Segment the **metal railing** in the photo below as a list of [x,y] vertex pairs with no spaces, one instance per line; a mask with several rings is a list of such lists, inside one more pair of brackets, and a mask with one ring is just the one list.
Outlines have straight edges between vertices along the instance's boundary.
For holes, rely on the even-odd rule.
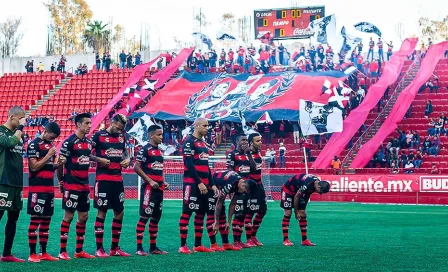
[[353,154],[359,150],[371,137],[371,132],[376,132],[379,128],[384,122],[389,114],[396,100],[401,93],[409,84],[415,76],[420,66],[420,59],[416,57],[414,61],[398,83],[394,91],[381,111],[376,118],[353,144],[346,155],[342,161],[343,168],[346,170],[349,166],[353,158]]

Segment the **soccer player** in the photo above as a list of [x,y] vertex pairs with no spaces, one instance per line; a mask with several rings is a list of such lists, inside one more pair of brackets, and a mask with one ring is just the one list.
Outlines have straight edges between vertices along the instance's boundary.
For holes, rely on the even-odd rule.
[[11,253],[13,243],[16,231],[17,222],[23,205],[22,199],[23,179],[23,144],[22,131],[26,122],[24,109],[14,105],[8,112],[8,118],[5,124],[0,127],[0,221],[7,210],[7,221],[5,227],[5,236],[3,253],[1,257],[1,262],[25,262],[25,260],[14,257]]
[[[242,201],[239,204],[238,201],[242,199],[239,195],[248,194],[256,189],[256,183],[252,180],[242,178],[236,171],[221,171],[214,173],[213,178],[215,184],[220,191],[216,201],[216,205],[214,213],[214,220],[213,229],[214,233],[220,232],[222,239],[224,250],[241,250],[241,247],[233,246],[229,243],[228,236],[228,229],[234,213],[244,209],[244,205]],[[227,223],[226,220],[224,202],[227,195],[231,195],[231,200],[229,208],[229,213]]]
[[[183,211],[180,218],[179,224],[180,230],[181,245],[179,252],[185,254],[192,254],[186,243],[188,234],[188,226],[190,218],[193,212],[195,213],[194,221],[195,239],[195,245],[193,249],[194,252],[213,252],[215,251],[202,245],[202,238],[204,219],[205,214],[208,210],[209,204],[208,199],[213,197],[213,192],[219,192],[213,182],[208,162],[209,151],[203,139],[208,133],[208,121],[203,118],[197,118],[194,123],[194,132],[186,140],[183,145],[184,176],[183,179]],[[210,224],[212,226],[213,220]]]
[[[250,134],[248,139],[250,148],[250,154],[255,162],[256,166],[255,169],[251,169],[249,177],[257,183],[257,186],[255,190],[251,195],[251,197],[248,201],[247,206],[247,210],[245,219],[246,239],[247,237],[246,245],[250,247],[257,246],[263,246],[262,242],[259,242],[256,236],[258,230],[267,211],[267,207],[266,196],[264,188],[262,183],[261,172],[263,161],[260,152],[262,143],[261,139],[261,135],[257,133]],[[255,219],[253,217],[255,213]]]
[[97,249],[95,256],[101,258],[105,258],[109,257],[103,248],[104,222],[108,209],[112,209],[114,213],[114,217],[112,221],[112,242],[110,252],[110,256],[116,256],[127,257],[131,255],[121,250],[119,246],[120,235],[122,230],[122,224],[124,213],[124,187],[121,172],[122,168],[128,167],[130,162],[126,146],[126,140],[124,130],[128,119],[123,114],[117,114],[112,117],[110,125],[107,129],[99,131],[93,135],[91,140],[95,151],[90,156],[91,161],[97,162],[95,189],[94,192],[94,207],[98,210],[94,226]]
[[[29,165],[29,189],[27,209],[27,213],[31,216],[28,231],[28,238],[30,251],[29,262],[40,262],[41,260],[52,261],[58,261],[58,258],[52,257],[46,250],[49,234],[49,230],[51,219],[54,213],[54,182],[53,182],[55,170],[59,167],[59,162],[55,160],[56,148],[52,142],[60,135],[61,130],[58,124],[54,122],[49,122],[45,127],[44,132],[38,137],[28,144],[27,152]],[[38,256],[36,252],[37,237],[39,235],[41,252]]]
[[137,250],[136,255],[145,256],[149,255],[143,250],[142,242],[144,235],[144,230],[149,219],[149,227],[150,245],[149,252],[152,254],[168,254],[156,246],[156,242],[158,231],[158,225],[162,214],[163,200],[163,190],[169,186],[164,180],[163,175],[163,152],[157,147],[163,142],[163,133],[162,128],[157,125],[153,125],[148,128],[148,133],[150,140],[148,144],[139,150],[136,162],[134,166],[134,171],[142,178],[143,182],[140,191],[140,218],[137,224],[136,229]]
[[[245,135],[238,135],[236,138],[237,145],[235,149],[228,154],[226,162],[226,166],[228,170],[234,171],[238,173],[244,180],[249,179],[250,172],[256,170],[256,165],[250,152],[247,136]],[[239,210],[234,212],[234,217],[232,222],[232,226],[234,242],[234,246],[241,248],[247,248],[250,247],[241,242],[242,231],[244,227],[245,208],[243,209],[239,209],[239,206],[234,206]],[[236,202],[239,203],[247,204],[247,195],[239,194],[236,197]],[[242,206],[246,208],[246,205]]]
[[281,201],[280,205],[284,210],[284,216],[282,222],[282,227],[284,242],[282,243],[286,246],[293,246],[288,237],[289,224],[290,222],[292,208],[294,208],[295,217],[298,221],[302,236],[302,246],[315,246],[307,237],[307,218],[306,207],[312,193],[316,193],[323,194],[328,193],[330,189],[330,185],[328,181],[322,181],[316,176],[309,174],[299,174],[301,175],[296,175],[288,179],[282,187],[281,196]]
[[90,208],[90,191],[88,173],[90,165],[90,161],[89,157],[92,150],[92,142],[85,136],[90,132],[91,124],[91,115],[87,113],[82,113],[75,116],[74,122],[76,126],[76,131],[64,141],[60,150],[59,159],[60,165],[57,171],[58,178],[63,194],[62,207],[65,211],[60,230],[60,254],[57,256],[62,260],[70,260],[66,247],[71,222],[72,222],[76,210],[78,213],[78,219],[76,223],[76,251],[74,255],[75,258],[85,258],[89,259],[96,258],[83,250],[84,239],[86,228],[86,223],[88,219],[88,212]]

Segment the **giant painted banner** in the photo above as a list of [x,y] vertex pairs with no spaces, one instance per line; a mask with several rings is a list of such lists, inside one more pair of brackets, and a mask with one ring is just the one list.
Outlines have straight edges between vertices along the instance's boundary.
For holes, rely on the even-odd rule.
[[440,192],[448,193],[448,176],[432,175],[423,176],[425,175],[400,174],[382,175],[369,175],[317,175],[323,180],[328,180],[331,184],[331,188],[330,192],[368,193],[386,193],[409,192],[442,193]]
[[199,74],[184,72],[177,78],[172,80],[151,99],[147,105],[131,117],[135,118],[147,114],[162,120],[173,120],[184,119],[193,120],[199,117],[204,117],[210,120],[226,120],[239,122],[238,111],[242,110],[247,121],[254,121],[267,111],[272,120],[284,120],[297,121],[299,117],[299,103],[300,99],[326,104],[332,95],[322,92],[325,80],[329,80],[333,86],[337,86],[339,80],[344,81],[347,75],[341,72],[333,71],[331,72],[297,73],[293,72],[275,73],[264,75],[257,75],[245,74],[233,75],[224,73],[218,74]]

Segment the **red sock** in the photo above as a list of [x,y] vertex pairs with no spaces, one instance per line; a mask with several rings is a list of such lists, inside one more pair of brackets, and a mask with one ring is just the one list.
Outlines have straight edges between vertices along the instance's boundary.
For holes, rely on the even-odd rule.
[[210,241],[211,244],[215,244],[216,242],[216,237],[214,233],[213,226],[215,220],[214,219],[214,214],[208,214],[207,216],[206,223],[206,227],[207,231]]
[[195,247],[202,245],[202,238],[203,232],[204,218],[205,214],[201,214],[195,213],[194,219],[194,223],[195,241]]
[[28,230],[28,241],[30,250],[30,254],[36,254],[36,248],[38,231],[37,231],[41,222],[41,218],[39,217],[31,217],[31,218]]
[[222,243],[225,244],[229,243],[228,237],[229,233],[229,230],[225,228],[226,221],[226,217],[225,213],[222,213],[219,220],[219,231],[222,239]]
[[51,220],[51,218],[43,218],[40,225],[39,230],[39,236],[41,251],[41,253],[46,253],[46,249],[48,241],[49,235],[49,231]]
[[83,251],[83,247],[85,234],[86,230],[86,223],[82,223],[78,222],[76,224],[76,253],[79,253]]
[[299,225],[301,232],[302,237],[302,241],[305,241],[307,238],[307,221],[306,217],[301,217],[299,221]]
[[290,238],[288,236],[290,222],[291,216],[292,215],[286,216],[285,214],[282,221],[282,225],[283,239],[284,241]]
[[246,238],[249,239],[252,237],[252,228],[253,224],[252,223],[252,219],[254,214],[246,214],[244,222],[246,233]]
[[188,227],[190,218],[192,214],[191,212],[183,212],[181,215],[179,222],[179,226],[181,242],[181,247],[186,245],[187,238],[188,234]]
[[71,222],[67,222],[63,220],[60,227],[60,253],[66,252],[66,248],[68,237],[70,226]]
[[266,212],[261,212],[257,213],[254,219],[253,224],[251,236],[256,236],[259,228],[265,215],[266,215]]
[[116,219],[114,217],[112,224],[112,242],[111,249],[114,250],[118,247],[119,242],[121,234],[122,228],[122,220]]
[[103,247],[104,228],[104,223],[105,219],[104,218],[96,217],[96,219],[94,225],[95,236],[96,240],[97,250],[102,249]]
[[147,223],[149,219],[150,218],[140,217],[136,227],[136,235],[137,251],[143,249],[142,241],[144,236],[144,232]]
[[160,219],[158,218],[151,218],[150,221],[148,231],[149,229],[150,241],[150,251],[156,250],[157,248],[156,242],[157,238],[158,230],[158,224]]
[[232,230],[233,234],[234,242],[240,242],[241,240],[242,233],[244,226],[244,217],[242,216],[235,216],[232,221]]

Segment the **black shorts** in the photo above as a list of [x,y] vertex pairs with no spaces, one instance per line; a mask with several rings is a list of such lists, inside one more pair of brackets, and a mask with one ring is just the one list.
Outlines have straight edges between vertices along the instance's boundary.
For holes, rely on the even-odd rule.
[[160,218],[162,214],[163,200],[163,191],[158,189],[153,189],[149,184],[141,185],[140,192],[140,216],[145,217],[149,217]]
[[99,209],[106,210],[111,209],[115,211],[120,212],[124,210],[124,186],[122,182],[97,181],[96,181],[95,185],[94,194],[94,208]]
[[53,216],[54,212],[54,193],[29,193],[28,195],[27,210],[27,214],[34,216],[41,216],[46,217]]
[[245,207],[247,207],[248,195],[246,194],[241,194],[235,193],[233,197],[237,199],[236,200],[234,211],[234,215],[236,216],[245,214]]
[[0,185],[0,210],[4,210],[8,211],[15,210],[22,210],[23,204],[23,191],[21,187],[14,187],[7,185]]
[[200,191],[197,184],[184,183],[183,188],[183,211],[185,212],[208,213],[210,209],[209,200],[213,198],[214,192],[209,189],[207,194],[205,195],[200,194]]
[[283,189],[282,188],[281,194],[281,198],[280,207],[286,210],[292,210],[293,206],[294,199],[294,195],[289,194],[283,191]]
[[264,188],[262,184],[257,184],[256,191],[252,192],[250,196],[248,196],[248,199],[245,212],[248,213],[266,212],[267,210],[267,205],[266,196]]
[[70,211],[73,212],[77,211],[80,212],[88,212],[90,209],[90,192],[88,191],[73,191],[65,190],[63,195],[62,208],[64,210]]

